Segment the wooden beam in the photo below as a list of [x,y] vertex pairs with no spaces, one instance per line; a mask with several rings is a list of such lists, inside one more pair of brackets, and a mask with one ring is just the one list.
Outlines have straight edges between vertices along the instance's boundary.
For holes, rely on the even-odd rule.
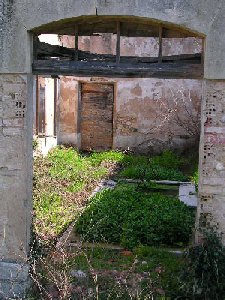
[[57,80],[59,79],[55,78],[54,79],[54,134],[53,132],[54,136],[57,136],[57,121],[58,119],[57,114],[57,110],[58,94],[58,87]]
[[37,136],[38,136],[39,132],[39,79],[37,75],[36,78],[36,123],[35,121],[36,125],[35,131]]
[[202,41],[202,46],[201,59],[201,63],[204,67],[205,50],[205,39],[200,40]]
[[201,64],[179,63],[166,63],[160,64],[156,63],[146,64],[141,63],[134,65],[136,64],[121,63],[118,65],[114,62],[115,63],[96,62],[92,63],[86,62],[65,61],[51,60],[38,60],[33,63],[33,74],[50,75],[66,75],[86,77],[87,76],[116,77],[120,77],[124,78],[128,77],[133,78],[180,78],[199,79],[203,78],[203,67]]
[[117,66],[120,62],[120,37],[121,31],[120,33],[121,29],[120,22],[117,22],[117,38],[116,53],[116,60]]
[[78,33],[78,26],[75,26],[75,45],[74,60],[77,61],[78,61],[79,57],[78,50],[79,46],[78,44],[79,40]]
[[37,53],[38,49],[38,44],[40,43],[39,40],[38,36],[34,35],[33,36],[33,57],[34,61],[36,59],[38,59],[38,51]]
[[163,42],[162,38],[163,32],[163,28],[161,24],[159,27],[159,48],[158,59],[158,63],[162,63],[162,40]]

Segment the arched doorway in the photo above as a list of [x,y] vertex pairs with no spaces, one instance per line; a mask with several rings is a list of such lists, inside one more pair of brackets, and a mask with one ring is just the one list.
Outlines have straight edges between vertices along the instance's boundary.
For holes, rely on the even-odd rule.
[[[9,24],[8,28],[4,35],[5,46],[4,51],[4,63],[1,69],[1,78],[4,88],[2,93],[4,98],[3,110],[9,113],[8,104],[13,114],[3,115],[11,121],[18,113],[18,109],[28,107],[27,113],[18,115],[20,119],[24,119],[24,123],[20,120],[16,124],[4,122],[5,126],[2,133],[3,155],[1,172],[2,188],[2,199],[5,208],[2,214],[2,218],[7,234],[2,234],[3,245],[1,249],[3,259],[21,261],[21,255],[26,256],[29,239],[31,207],[31,164],[31,136],[31,104],[27,99],[32,96],[32,81],[28,74],[30,70],[30,61],[29,52],[31,44],[27,32],[35,27],[39,29],[54,27],[65,23],[65,19],[72,18],[76,10],[76,16],[86,15],[85,10],[91,15],[96,13],[104,15],[119,14],[123,13],[129,21],[131,15],[137,15],[148,18],[149,17],[168,22],[173,19],[173,23],[191,28],[195,31],[202,32],[207,36],[207,59],[205,63],[207,77],[211,79],[225,79],[222,71],[224,62],[221,52],[223,45],[216,40],[215,30],[212,30],[212,23],[208,23],[209,15],[215,15],[215,11],[219,11],[217,5],[209,7],[208,13],[204,14],[205,1],[199,1],[196,8],[193,2],[185,7],[177,5],[173,6],[172,2],[164,7],[144,1],[141,7],[137,1],[126,5],[122,8],[114,3],[99,1],[88,2],[89,7],[75,1],[65,6],[64,1],[59,2],[57,8],[50,14],[44,13],[45,5],[40,1],[36,4],[29,4],[25,10],[23,6],[19,4],[13,7],[4,6],[4,18],[12,16],[12,11],[19,20],[18,26],[14,24],[10,18],[11,23],[7,23],[9,19],[4,19],[5,24]],[[222,220],[223,202],[223,187],[224,183],[222,178],[223,166],[223,126],[216,121],[217,117],[223,113],[222,107],[223,93],[223,82],[210,80],[205,82],[204,92],[205,104],[204,118],[211,115],[207,122],[208,126],[204,132],[202,127],[201,156],[202,175],[201,183],[202,187],[200,191],[203,196],[204,204],[201,208],[208,213],[212,212],[217,221]],[[23,39],[28,46],[25,52],[20,39],[15,39],[15,35],[9,36],[9,29],[14,33],[19,33],[19,37]],[[216,13],[218,17],[213,27],[223,35],[220,22],[221,18],[220,13]],[[221,61],[221,67],[217,71],[215,67],[217,60]],[[14,177],[15,181],[6,180],[11,173]],[[208,50],[212,47],[214,45],[215,51]],[[41,17],[35,18],[38,13],[39,11]],[[12,47],[6,56],[6,50]],[[54,8],[54,3],[47,3]],[[14,215],[15,208],[17,212],[15,219]],[[61,66],[58,62],[58,68],[57,73]],[[200,16],[195,13],[195,11],[199,11]],[[149,70],[143,69],[144,74]],[[187,71],[186,66],[182,71]],[[59,19],[64,20],[58,23]],[[25,102],[23,105],[18,102]],[[216,211],[212,208],[216,206]],[[153,71],[158,72],[157,68]],[[218,162],[215,167],[215,161]],[[223,223],[221,227],[223,231]]]

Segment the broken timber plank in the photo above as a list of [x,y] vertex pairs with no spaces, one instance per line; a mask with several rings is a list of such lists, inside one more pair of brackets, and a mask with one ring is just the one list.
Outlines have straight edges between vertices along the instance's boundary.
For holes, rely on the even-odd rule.
[[117,66],[120,62],[120,30],[121,30],[120,26],[120,22],[118,20],[117,25],[117,38],[116,53],[116,60]]
[[[83,51],[76,49],[53,45],[41,42],[39,42],[34,45],[38,59],[49,59],[52,57],[56,57],[73,58],[76,51],[78,52],[79,61],[90,61],[115,62],[117,56],[109,54],[100,54],[92,53],[87,51]],[[193,54],[186,54],[167,56],[162,57],[162,62],[182,61],[190,61],[193,63],[201,63],[201,53],[197,53]],[[158,62],[158,57],[149,57],[127,56],[120,56],[120,62],[127,63],[153,63]]]

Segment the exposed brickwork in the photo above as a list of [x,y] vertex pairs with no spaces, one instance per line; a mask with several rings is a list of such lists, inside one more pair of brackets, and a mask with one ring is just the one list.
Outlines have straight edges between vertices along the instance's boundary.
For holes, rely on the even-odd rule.
[[25,132],[26,128],[25,124],[26,114],[27,88],[27,81],[26,76],[14,75],[0,75],[0,163],[0,246],[0,258],[8,257],[7,259],[17,257],[22,258],[27,249],[27,227],[28,217],[27,205],[26,172],[26,137]]
[[202,138],[201,145],[202,153],[201,153],[200,186],[200,201],[199,210],[200,220],[204,223],[201,225],[212,224],[220,227],[221,231],[225,232],[225,214],[224,210],[225,200],[225,81],[206,80],[204,86],[204,99],[202,116],[202,120],[204,127],[204,134]]
[[112,148],[113,144],[113,89],[114,89],[113,85],[105,84],[85,83],[81,85],[81,104],[80,122],[81,144],[81,150],[108,150]]

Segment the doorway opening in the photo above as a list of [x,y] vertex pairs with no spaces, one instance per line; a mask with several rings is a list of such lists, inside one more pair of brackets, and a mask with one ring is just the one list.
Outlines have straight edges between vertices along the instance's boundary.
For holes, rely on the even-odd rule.
[[[41,164],[47,167],[40,176],[42,185],[37,191],[44,191],[44,196],[36,194],[36,208],[47,226],[41,226],[37,221],[37,231],[48,231],[55,237],[63,233],[71,222],[72,234],[69,238],[69,245],[83,243],[87,248],[90,242],[92,248],[106,242],[111,251],[116,249],[133,257],[135,247],[145,249],[153,245],[164,246],[181,247],[190,241],[191,230],[194,225],[197,198],[194,183],[189,182],[195,162],[199,139],[200,125],[201,82],[203,71],[202,39],[192,33],[158,23],[142,22],[129,22],[121,17],[108,19],[104,18],[90,18],[88,22],[80,20],[66,24],[63,28],[47,29],[38,32],[34,42],[36,49],[33,65],[33,72],[40,75],[56,76],[60,78],[58,104],[56,112],[58,120],[56,134],[60,145],[73,145],[69,148],[62,146],[55,149],[37,165],[36,171]],[[57,45],[44,42],[40,34],[57,34]],[[185,161],[183,154],[189,151],[196,154]],[[184,194],[194,202],[187,203]],[[48,181],[49,190],[45,188]],[[82,266],[84,273],[88,271]]]

